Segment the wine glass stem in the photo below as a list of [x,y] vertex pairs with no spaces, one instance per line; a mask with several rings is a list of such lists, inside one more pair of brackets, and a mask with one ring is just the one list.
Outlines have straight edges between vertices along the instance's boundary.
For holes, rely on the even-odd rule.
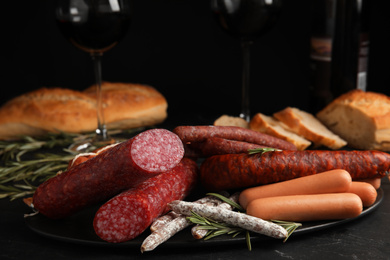
[[97,123],[96,136],[95,138],[99,140],[104,140],[108,139],[108,136],[105,123],[103,107],[102,98],[102,90],[101,92],[102,84],[102,78],[101,61],[102,53],[92,53],[91,55],[94,65],[95,78],[96,82],[96,86],[97,114]]
[[244,119],[248,122],[250,121],[250,97],[249,93],[250,89],[250,46],[252,43],[251,41],[247,41],[243,40],[241,43],[242,53],[242,105],[240,117]]

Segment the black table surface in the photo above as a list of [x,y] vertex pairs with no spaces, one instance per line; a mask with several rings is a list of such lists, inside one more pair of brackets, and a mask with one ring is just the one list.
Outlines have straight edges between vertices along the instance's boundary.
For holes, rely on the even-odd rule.
[[21,200],[10,201],[6,199],[0,199],[0,259],[177,259],[253,259],[361,259],[390,259],[390,183],[387,178],[383,178],[381,187],[385,196],[381,203],[376,209],[362,217],[352,221],[320,230],[290,237],[287,242],[272,239],[252,242],[252,251],[248,250],[245,243],[240,242],[236,244],[210,246],[204,247],[188,247],[184,246],[176,248],[168,247],[157,248],[153,251],[142,253],[137,249],[131,248],[101,247],[54,240],[36,233],[25,224],[24,214],[32,212]]

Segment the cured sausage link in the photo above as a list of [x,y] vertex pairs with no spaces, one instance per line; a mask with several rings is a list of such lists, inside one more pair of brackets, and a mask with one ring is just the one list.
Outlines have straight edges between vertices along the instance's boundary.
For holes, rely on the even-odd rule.
[[252,130],[240,127],[232,126],[179,126],[172,130],[179,136],[183,143],[202,142],[212,137],[217,137],[226,139],[231,140],[241,141],[254,144],[285,150],[297,150],[296,146],[291,143],[273,136],[262,133]]
[[[194,226],[191,229],[192,236],[196,239],[201,239],[205,237],[207,235],[208,231],[209,230],[199,228],[200,225],[198,224]],[[233,206],[226,202],[219,201],[221,202],[221,203],[215,206],[222,209],[231,210],[233,209]],[[234,202],[239,203],[239,192],[237,192],[232,195],[232,196],[229,197],[230,200]]]
[[[179,214],[173,211],[172,211],[167,214],[171,214],[173,213],[177,215],[162,225],[158,224],[158,226],[153,228],[152,232],[143,242],[141,246],[141,252],[152,251],[158,246],[166,241],[180,231],[186,228],[192,224],[187,220],[185,215]],[[195,203],[201,204],[214,205],[221,202],[219,199],[213,196],[206,196],[195,201]],[[165,215],[157,219],[157,221],[162,218],[167,215]],[[226,191],[221,193],[225,195]]]
[[211,137],[201,142],[193,142],[186,145],[186,156],[188,155],[190,157],[195,155],[192,155],[196,153],[197,157],[208,157],[214,155],[228,154],[241,153],[247,153],[249,149],[266,148],[266,146],[242,141],[230,140],[222,138],[216,137]]
[[200,168],[201,177],[201,182],[206,189],[214,191],[251,187],[257,185],[274,183],[336,169],[343,169],[350,173],[353,180],[381,177],[385,176],[390,167],[390,155],[384,152],[376,151],[339,151],[317,150],[306,150],[304,151],[283,151],[267,152],[263,154],[239,154],[217,155],[205,159]]
[[177,200],[170,203],[169,204],[172,210],[176,212],[184,215],[191,216],[192,212],[199,214],[201,216],[226,223],[232,225],[254,232],[275,238],[281,239],[287,237],[287,231],[282,227],[278,225],[271,222],[266,221],[259,218],[253,217],[246,214],[233,211],[226,209],[189,202],[181,201]]
[[33,202],[34,208],[47,217],[56,219],[66,217],[88,206],[105,200],[150,178],[173,168],[180,162],[184,155],[184,150],[182,142],[176,134],[164,129],[152,129],[143,132],[125,142],[121,143],[102,152],[80,164],[73,166],[69,170],[58,175],[41,184],[37,189],[33,197]]
[[127,241],[136,237],[149,227],[152,221],[169,210],[167,204],[172,201],[185,198],[194,187],[198,178],[198,167],[194,160],[184,158],[180,164],[171,170],[149,179],[133,188],[123,192],[116,196],[100,207],[95,216],[93,224],[96,234],[105,241],[113,243],[117,243]]

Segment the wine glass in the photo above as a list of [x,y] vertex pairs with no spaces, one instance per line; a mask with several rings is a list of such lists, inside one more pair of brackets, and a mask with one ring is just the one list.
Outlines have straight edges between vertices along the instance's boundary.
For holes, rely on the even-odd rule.
[[218,23],[222,28],[226,32],[233,37],[239,39],[241,43],[242,53],[242,96],[240,117],[249,122],[250,120],[250,98],[249,94],[250,86],[250,47],[254,40],[271,28],[277,20],[282,6],[282,0],[211,0],[211,9]]
[[112,142],[112,140],[108,135],[105,122],[102,101],[101,87],[102,82],[101,58],[103,53],[114,47],[125,35],[131,22],[133,10],[133,5],[132,0],[58,0],[56,7],[56,16],[57,24],[61,32],[73,45],[90,54],[92,58],[94,66],[95,80],[97,91],[96,95],[97,103],[97,127],[95,132],[95,136],[92,140],[84,141],[79,144],[74,144],[72,150],[83,150],[95,143],[103,144]]

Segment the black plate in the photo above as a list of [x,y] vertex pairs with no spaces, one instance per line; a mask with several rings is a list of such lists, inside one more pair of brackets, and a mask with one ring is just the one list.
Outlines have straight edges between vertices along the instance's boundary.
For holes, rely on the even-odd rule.
[[[119,247],[135,247],[139,248],[144,240],[150,232],[146,231],[142,234],[133,240],[121,243],[109,243],[102,240],[95,234],[92,223],[97,208],[93,207],[85,210],[71,217],[60,220],[52,220],[40,214],[30,216],[25,218],[26,223],[29,228],[35,232],[46,237],[57,240],[74,243],[98,246]],[[182,246],[205,246],[219,244],[222,242],[226,244],[246,241],[244,236],[238,236],[234,238],[230,236],[222,236],[207,240],[197,240],[193,238],[189,229],[185,229],[171,238],[159,247]],[[332,221],[310,222],[302,223],[302,226],[295,231],[294,235],[302,234],[319,230],[331,227],[351,221],[364,216],[371,212],[379,206],[383,199],[383,191],[380,187],[376,202],[371,206],[364,209],[360,216],[355,218]],[[251,238],[252,241],[271,238],[260,235],[253,235]]]

